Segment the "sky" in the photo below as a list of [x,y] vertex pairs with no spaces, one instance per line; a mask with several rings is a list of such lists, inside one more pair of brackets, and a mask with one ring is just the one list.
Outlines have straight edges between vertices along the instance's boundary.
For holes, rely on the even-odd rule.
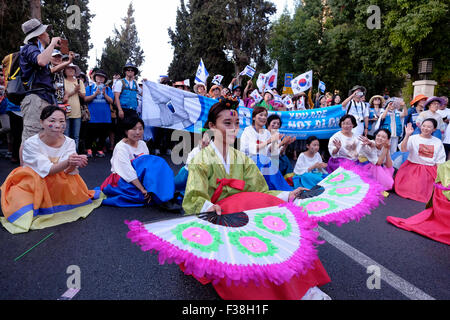
[[[145,60],[144,64],[140,67],[142,77],[152,81],[158,80],[160,75],[166,75],[169,66],[172,60],[173,50],[169,42],[168,29],[170,28],[175,29],[177,9],[181,0],[165,0],[161,1],[151,0],[133,0],[135,22],[142,49],[144,50]],[[126,17],[127,13],[127,9],[131,0],[89,0],[90,13],[97,15],[92,19],[90,27],[91,41],[94,47],[89,53],[89,69],[93,68],[96,64],[96,59],[101,57],[104,46],[105,39],[113,35],[113,30],[115,25],[119,31],[122,24],[122,18]],[[271,0],[277,6],[277,12],[272,18],[272,20],[276,19],[283,11],[285,7],[292,13],[294,8],[294,4],[295,0]]]

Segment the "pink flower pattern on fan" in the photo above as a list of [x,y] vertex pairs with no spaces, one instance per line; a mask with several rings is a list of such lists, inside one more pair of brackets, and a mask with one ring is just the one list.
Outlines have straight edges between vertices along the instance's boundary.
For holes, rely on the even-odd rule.
[[248,250],[254,253],[262,253],[267,252],[268,248],[266,244],[262,241],[259,239],[255,237],[241,237],[239,240],[242,246],[243,246]]
[[317,212],[328,209],[330,206],[330,204],[324,201],[316,201],[309,203],[306,207],[306,209],[309,213],[310,211],[314,212]]
[[186,240],[197,243],[201,245],[206,246],[210,245],[213,241],[213,238],[209,232],[201,228],[196,227],[192,227],[183,231],[182,235]]
[[279,232],[285,230],[287,227],[286,223],[280,218],[275,216],[268,216],[263,219],[263,223],[265,227],[271,230]]

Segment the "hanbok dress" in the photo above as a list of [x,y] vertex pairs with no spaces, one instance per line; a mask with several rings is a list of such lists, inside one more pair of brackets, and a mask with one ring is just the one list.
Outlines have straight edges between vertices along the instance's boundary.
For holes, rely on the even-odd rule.
[[[443,144],[441,140],[435,137],[425,138],[418,134],[410,136],[407,142],[408,160],[402,164],[395,177],[395,191],[399,196],[421,202],[427,203],[432,196],[433,186],[437,173],[437,166],[445,162],[446,158]],[[402,144],[406,142],[404,140]]]
[[[214,144],[210,144],[193,159],[189,166],[189,175],[183,205],[186,214],[194,214],[207,211],[214,204],[220,205],[223,214],[228,214],[245,210],[276,206],[284,203],[288,200],[289,192],[283,191],[269,190],[264,178],[255,163],[241,152],[230,147],[227,153],[227,159],[224,159]],[[330,280],[320,260],[316,260],[313,267],[304,275],[294,275],[290,281],[277,285],[270,283],[263,285],[257,285],[252,282],[245,286],[227,283],[227,278],[218,283],[213,285],[219,296],[226,300],[252,300],[301,299],[310,288],[327,284]],[[196,278],[204,285],[210,282],[205,278]],[[185,270],[184,266],[180,264],[181,270]]]
[[[359,152],[362,144],[357,135],[353,133],[351,137],[348,137],[343,134],[341,130],[332,136],[329,140],[328,147],[329,152],[331,156],[329,160],[327,169],[328,173],[332,173],[340,166],[340,162],[348,160],[356,164],[358,159]],[[341,147],[337,154],[333,155],[333,150],[336,148],[333,142],[335,139],[341,141]]]
[[296,165],[294,169],[295,176],[293,178],[294,188],[303,187],[310,189],[317,185],[321,181],[328,176],[328,174],[325,169],[315,169],[309,172],[308,169],[317,163],[321,163],[323,162],[322,158],[318,152],[311,158],[307,156],[305,153],[301,153],[297,160]]
[[364,157],[368,160],[361,165],[365,168],[364,169],[369,175],[369,177],[375,180],[382,185],[385,191],[392,190],[394,183],[393,174],[394,176],[394,167],[389,168],[384,165],[377,165],[378,160],[382,153],[384,149],[379,149],[375,147],[371,147],[366,145],[362,145],[360,152],[360,156]]
[[68,159],[70,155],[76,153],[75,140],[65,136],[65,141],[61,147],[57,148],[50,147],[41,140],[39,134],[26,139],[23,149],[23,166],[15,169],[10,173],[1,187],[1,204],[4,217],[0,218],[2,224],[11,234],[24,233],[33,230],[41,229],[75,221],[81,218],[85,218],[96,208],[100,206],[104,197],[100,190],[89,190],[85,183],[79,174],[77,169],[69,174],[64,171],[54,174],[49,174],[53,165]]
[[434,186],[434,192],[430,203],[431,205],[423,211],[411,217],[406,219],[389,216],[387,217],[387,221],[399,228],[417,233],[437,241],[450,245],[450,160],[442,164],[439,165],[437,171],[437,177]]
[[141,140],[136,148],[129,145],[122,140],[118,143],[114,149],[111,161],[111,174],[103,183],[100,188],[107,197],[104,201],[105,205],[121,207],[141,207],[146,205],[147,201],[142,193],[130,181],[138,179],[146,190],[151,193],[152,199],[151,203],[161,204],[170,200],[174,197],[174,175],[171,168],[163,158],[151,155],[145,142]]

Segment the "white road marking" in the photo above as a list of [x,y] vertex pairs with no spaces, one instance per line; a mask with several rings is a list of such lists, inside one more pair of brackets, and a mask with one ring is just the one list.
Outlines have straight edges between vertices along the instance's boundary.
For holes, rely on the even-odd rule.
[[80,291],[80,289],[76,289],[70,288],[57,300],[70,300],[74,298],[76,294]]
[[367,269],[370,266],[377,265],[381,271],[381,279],[407,297],[412,300],[435,300],[435,299],[410,283],[389,270],[372,259],[359,251],[340,239],[321,227],[318,227],[321,238],[330,244]]

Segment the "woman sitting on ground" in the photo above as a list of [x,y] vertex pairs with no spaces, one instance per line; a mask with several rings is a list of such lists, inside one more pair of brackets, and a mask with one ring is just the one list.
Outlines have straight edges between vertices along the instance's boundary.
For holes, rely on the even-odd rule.
[[437,166],[445,162],[446,157],[442,141],[432,135],[437,128],[437,121],[430,118],[423,121],[420,127],[421,133],[413,135],[414,130],[410,122],[406,128],[406,135],[400,146],[402,152],[409,152],[408,159],[399,169],[395,178],[395,191],[399,196],[415,200],[421,202],[426,203],[430,200],[433,190],[433,185],[435,181],[437,173]]
[[40,133],[27,139],[23,146],[23,166],[16,169],[10,173],[1,188],[1,205],[4,216],[1,220],[2,225],[11,233],[23,233],[30,230],[41,229],[85,218],[96,208],[101,204],[103,198],[100,191],[89,190],[79,174],[78,169],[86,167],[88,163],[87,156],[76,154],[76,146],[74,140],[63,135],[66,128],[66,112],[57,106],[49,106],[44,108],[40,116],[42,129]]
[[328,173],[335,171],[339,166],[342,161],[348,160],[352,161],[356,164],[361,146],[361,142],[358,136],[352,132],[353,128],[356,128],[357,126],[356,118],[354,116],[347,114],[340,119],[339,123],[341,130],[333,135],[329,140],[328,149],[331,156],[329,160],[327,169]]
[[157,156],[149,155],[149,151],[146,143],[142,140],[144,131],[144,124],[143,120],[136,116],[125,118],[121,125],[126,137],[119,142],[114,149],[111,161],[111,170],[112,174],[103,182],[101,189],[107,197],[104,202],[105,205],[121,207],[140,207],[152,203],[159,205],[166,203],[174,198],[174,175],[172,170],[165,160]]
[[[236,110],[238,103],[230,101],[223,101],[212,105],[208,115],[207,126],[213,132],[214,140],[210,144],[194,157],[189,166],[189,175],[183,205],[186,214],[194,214],[202,212],[215,212],[219,214],[224,214],[278,205],[294,199],[305,188],[300,188],[292,192],[270,191],[264,178],[255,163],[241,152],[233,148],[239,129],[239,116]],[[251,281],[246,286],[227,283],[227,278],[213,285],[218,294],[224,299],[239,300],[247,300],[251,299],[262,300],[311,298],[306,294],[312,287],[316,293],[315,299],[328,299],[330,298],[316,287],[325,284],[330,280],[319,259],[315,261],[314,268],[309,269],[304,275],[293,276],[290,281],[276,285],[272,283],[258,285]],[[203,285],[208,283],[207,279],[197,278]],[[182,270],[186,269],[181,265]]]
[[297,188],[301,186],[310,189],[317,185],[321,181],[326,178],[328,174],[326,170],[327,166],[327,163],[324,163],[322,158],[319,152],[320,146],[319,139],[314,136],[310,136],[306,141],[306,146],[307,150],[299,155],[294,171],[295,175],[293,178],[294,187]]
[[[290,160],[286,155],[286,150],[288,146],[296,141],[296,138],[291,136],[280,137],[278,141],[278,149],[271,150],[271,157],[278,155],[279,159],[279,169],[280,173],[284,176],[293,173],[294,170]],[[282,125],[282,120],[277,114],[273,114],[267,118],[267,128],[271,135],[279,133],[279,130]]]
[[[285,135],[280,135],[277,130],[272,133],[269,130],[265,129],[268,113],[266,108],[260,106],[253,109],[252,118],[252,125],[245,128],[241,136],[240,150],[252,159],[257,165],[263,174],[265,178],[270,190],[279,190],[290,191],[292,188],[283,177],[279,170],[279,147],[278,142]],[[274,153],[274,157],[270,156]]]
[[393,163],[390,154],[390,142],[391,134],[388,129],[379,129],[374,133],[375,139],[374,141],[370,140],[365,137],[361,137],[362,144],[360,156],[367,158],[367,162],[363,164],[366,171],[371,177],[382,185],[386,191],[391,190],[393,186],[394,182],[393,176],[394,172]]

